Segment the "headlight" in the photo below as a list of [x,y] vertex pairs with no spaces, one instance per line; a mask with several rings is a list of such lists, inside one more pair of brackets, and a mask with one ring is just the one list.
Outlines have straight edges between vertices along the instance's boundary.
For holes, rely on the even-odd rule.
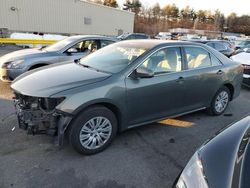
[[197,152],[196,152],[187,165],[183,171],[176,185],[176,188],[208,188],[208,184],[206,178],[204,174],[202,163]]
[[2,64],[1,68],[7,68],[7,66],[12,62],[6,62]]
[[24,61],[25,60],[18,60],[10,62],[7,66],[8,69],[19,69],[24,67],[24,63],[23,65]]

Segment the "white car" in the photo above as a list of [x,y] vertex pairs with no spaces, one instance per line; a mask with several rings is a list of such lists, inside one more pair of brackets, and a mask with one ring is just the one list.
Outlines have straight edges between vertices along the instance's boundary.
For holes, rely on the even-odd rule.
[[167,32],[159,32],[159,34],[155,36],[156,39],[163,40],[171,40],[171,33]]
[[239,53],[239,54],[232,56],[231,57],[232,60],[240,63],[244,66],[243,83],[243,85],[250,87],[250,49],[248,48],[249,49],[244,49],[244,52]]

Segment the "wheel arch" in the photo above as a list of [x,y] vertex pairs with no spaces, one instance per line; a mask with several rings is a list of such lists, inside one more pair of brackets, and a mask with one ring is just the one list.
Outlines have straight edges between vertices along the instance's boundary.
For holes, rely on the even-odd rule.
[[121,109],[117,105],[110,101],[102,100],[104,101],[100,100],[102,101],[94,101],[90,102],[87,104],[82,105],[76,109],[73,113],[73,116],[77,116],[87,109],[96,106],[103,106],[112,111],[114,114],[117,120],[118,124],[118,132],[122,131],[122,126],[124,122],[122,114],[123,114]]
[[38,62],[40,63],[33,64],[27,69],[30,70],[31,70],[42,67],[43,66],[49,65],[49,63],[45,62]]
[[233,85],[234,84],[228,83],[224,83],[223,87],[224,86],[227,87],[229,89],[230,93],[230,101],[232,101],[234,96],[235,89]]

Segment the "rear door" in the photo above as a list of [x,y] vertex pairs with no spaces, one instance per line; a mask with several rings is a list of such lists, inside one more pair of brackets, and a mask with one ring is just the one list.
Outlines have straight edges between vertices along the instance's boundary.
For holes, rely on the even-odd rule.
[[203,47],[193,46],[188,46],[183,48],[185,56],[185,67],[186,71],[185,78],[185,83],[186,89],[185,94],[185,102],[182,104],[189,108],[186,110],[194,110],[208,106],[216,92],[223,83],[224,69],[223,71],[224,66],[217,58]]

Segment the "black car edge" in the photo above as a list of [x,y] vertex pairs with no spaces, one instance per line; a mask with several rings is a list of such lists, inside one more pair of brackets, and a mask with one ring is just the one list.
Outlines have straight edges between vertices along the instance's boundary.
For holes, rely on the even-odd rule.
[[250,143],[249,145],[250,137],[250,115],[235,123],[234,123],[223,129],[216,134],[209,140],[204,143],[195,153],[172,187],[179,188],[237,188],[235,187],[244,188],[249,188],[250,184],[250,180],[249,176],[250,172]]

